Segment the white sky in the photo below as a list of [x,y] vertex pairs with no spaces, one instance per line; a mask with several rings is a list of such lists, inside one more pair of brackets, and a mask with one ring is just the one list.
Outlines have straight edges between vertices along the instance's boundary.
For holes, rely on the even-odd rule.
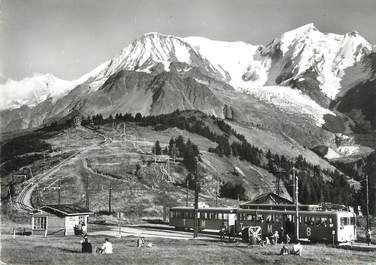
[[281,33],[311,22],[323,32],[343,33],[356,30],[372,43],[376,45],[376,0],[368,0],[247,0],[136,0],[132,1],[108,0],[1,0],[0,49],[0,82],[7,78],[18,79],[38,73],[51,73],[60,78],[70,80],[80,76],[118,53],[133,40],[144,33],[153,31],[180,36],[201,36],[213,39],[232,41],[240,40],[254,44],[266,44]]

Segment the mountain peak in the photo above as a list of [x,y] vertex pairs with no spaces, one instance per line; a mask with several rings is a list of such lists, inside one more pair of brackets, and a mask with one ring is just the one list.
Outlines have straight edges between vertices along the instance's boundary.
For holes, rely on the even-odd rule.
[[289,31],[286,32],[282,35],[298,35],[300,36],[309,34],[313,32],[320,32],[314,24],[315,23],[309,23],[304,25]]
[[319,31],[315,25],[315,24],[311,22],[311,23],[306,24],[296,29],[297,30],[301,30],[305,32],[315,31]]

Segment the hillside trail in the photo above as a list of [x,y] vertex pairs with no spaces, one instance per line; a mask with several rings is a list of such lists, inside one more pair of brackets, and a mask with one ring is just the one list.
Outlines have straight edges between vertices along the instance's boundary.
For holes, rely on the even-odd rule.
[[[90,145],[92,146],[87,146],[76,151],[71,155],[56,165],[32,177],[23,183],[23,187],[21,191],[16,198],[15,203],[14,201],[13,206],[16,210],[21,211],[31,212],[37,210],[33,206],[31,202],[32,194],[35,189],[42,183],[49,179],[51,177],[59,170],[66,165],[81,157],[85,157],[85,154],[91,150],[97,148],[97,145]],[[93,132],[99,136],[103,137],[103,142],[100,143],[99,146],[104,147],[103,146],[112,142],[112,139],[103,134],[100,133],[94,130],[89,130],[88,128],[79,126],[81,127],[77,128],[80,130]]]

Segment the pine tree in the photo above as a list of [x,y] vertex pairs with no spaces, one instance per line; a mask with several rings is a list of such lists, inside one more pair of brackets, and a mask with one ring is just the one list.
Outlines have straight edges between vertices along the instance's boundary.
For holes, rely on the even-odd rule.
[[194,153],[193,149],[191,145],[189,145],[185,150],[183,157],[183,162],[187,169],[191,172],[195,172],[197,167],[197,161],[194,155]]
[[135,121],[138,122],[140,122],[142,120],[142,116],[141,113],[137,113],[135,117]]
[[159,142],[158,139],[155,143],[154,150],[155,154],[157,155],[161,155],[161,147]]

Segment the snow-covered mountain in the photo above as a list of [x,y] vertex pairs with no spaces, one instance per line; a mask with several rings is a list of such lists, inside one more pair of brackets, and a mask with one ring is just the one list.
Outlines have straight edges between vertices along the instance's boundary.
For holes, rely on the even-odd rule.
[[261,56],[259,53],[263,46],[253,45],[241,41],[237,42],[228,42],[211,40],[201,37],[188,37],[182,39],[190,44],[197,52],[209,60],[221,74],[223,79],[230,83],[235,88],[241,89],[253,86],[261,86],[265,84],[267,80],[267,72],[270,67],[271,62],[270,58]]
[[[220,107],[235,104],[223,97],[223,91],[233,91],[240,94],[245,93],[258,100],[276,107],[280,112],[299,114],[307,120],[320,127],[326,122],[325,117],[329,116],[336,117],[335,113],[329,110],[329,106],[333,99],[343,96],[355,84],[366,81],[370,71],[362,60],[371,53],[372,47],[362,36],[355,32],[342,35],[321,32],[311,23],[283,34],[265,46],[248,44],[243,42],[231,42],[215,41],[200,37],[189,37],[183,38],[156,33],[147,33],[134,41],[114,57],[78,79],[71,81],[64,81],[48,75],[30,78],[17,82],[9,81],[0,87],[3,98],[0,108],[7,111],[6,119],[2,117],[3,123],[12,123],[11,129],[15,128],[10,110],[26,104],[28,110],[48,101],[43,106],[47,114],[38,116],[38,122],[22,123],[22,126],[34,126],[55,116],[60,117],[74,110],[86,115],[97,113],[110,114],[122,111],[140,111],[144,114],[153,114],[164,113],[175,108],[199,108],[222,117]],[[204,106],[202,102],[198,103],[199,87],[205,90],[204,94],[210,98],[208,106]],[[178,105],[168,96],[174,87],[180,92],[174,95],[184,98]],[[18,110],[17,115],[25,118],[33,115],[24,115]],[[144,107],[140,101],[144,95],[146,100]],[[219,103],[220,108],[214,108],[214,102]],[[364,72],[368,74],[355,74]],[[138,75],[132,73],[144,73]]]
[[150,73],[163,70],[167,72],[170,71],[170,64],[173,62],[180,62],[192,67],[201,67],[209,74],[220,78],[220,75],[212,64],[207,60],[196,52],[190,45],[179,38],[178,37],[151,32],[144,35],[134,41],[128,46],[122,50],[121,54],[112,58],[107,65],[95,76],[91,86],[94,90],[98,89],[110,76],[122,70],[134,71]]
[[352,66],[361,61],[363,57],[371,52],[372,48],[371,44],[356,32],[347,33],[343,35],[328,33],[322,33],[312,24],[307,24],[297,29],[284,33],[281,37],[274,40],[262,51],[263,54],[277,57],[269,70],[269,79],[268,83],[287,83],[292,80],[304,79],[307,71],[311,70],[316,74],[320,89],[324,95],[331,99],[335,99],[339,95],[343,95],[345,91],[342,91],[340,82],[345,73],[345,69]]
[[29,78],[25,78],[19,81],[8,79],[4,84],[0,84],[0,91],[2,100],[0,102],[0,110],[8,109],[12,109],[21,107],[22,105],[35,106],[48,98],[52,98],[55,100],[60,97],[66,94],[66,92],[73,88],[71,82],[63,80],[57,78],[51,74],[44,75],[35,75]]
[[0,104],[0,110],[7,110],[16,109],[24,106],[33,107],[48,99],[52,100],[54,102],[67,94],[78,85],[83,83],[89,79],[95,77],[110,62],[105,62],[86,74],[77,79],[70,81],[60,79],[52,74],[36,74],[32,77],[27,77],[18,81],[10,79],[6,80],[3,84],[0,84],[0,93],[1,97]]

